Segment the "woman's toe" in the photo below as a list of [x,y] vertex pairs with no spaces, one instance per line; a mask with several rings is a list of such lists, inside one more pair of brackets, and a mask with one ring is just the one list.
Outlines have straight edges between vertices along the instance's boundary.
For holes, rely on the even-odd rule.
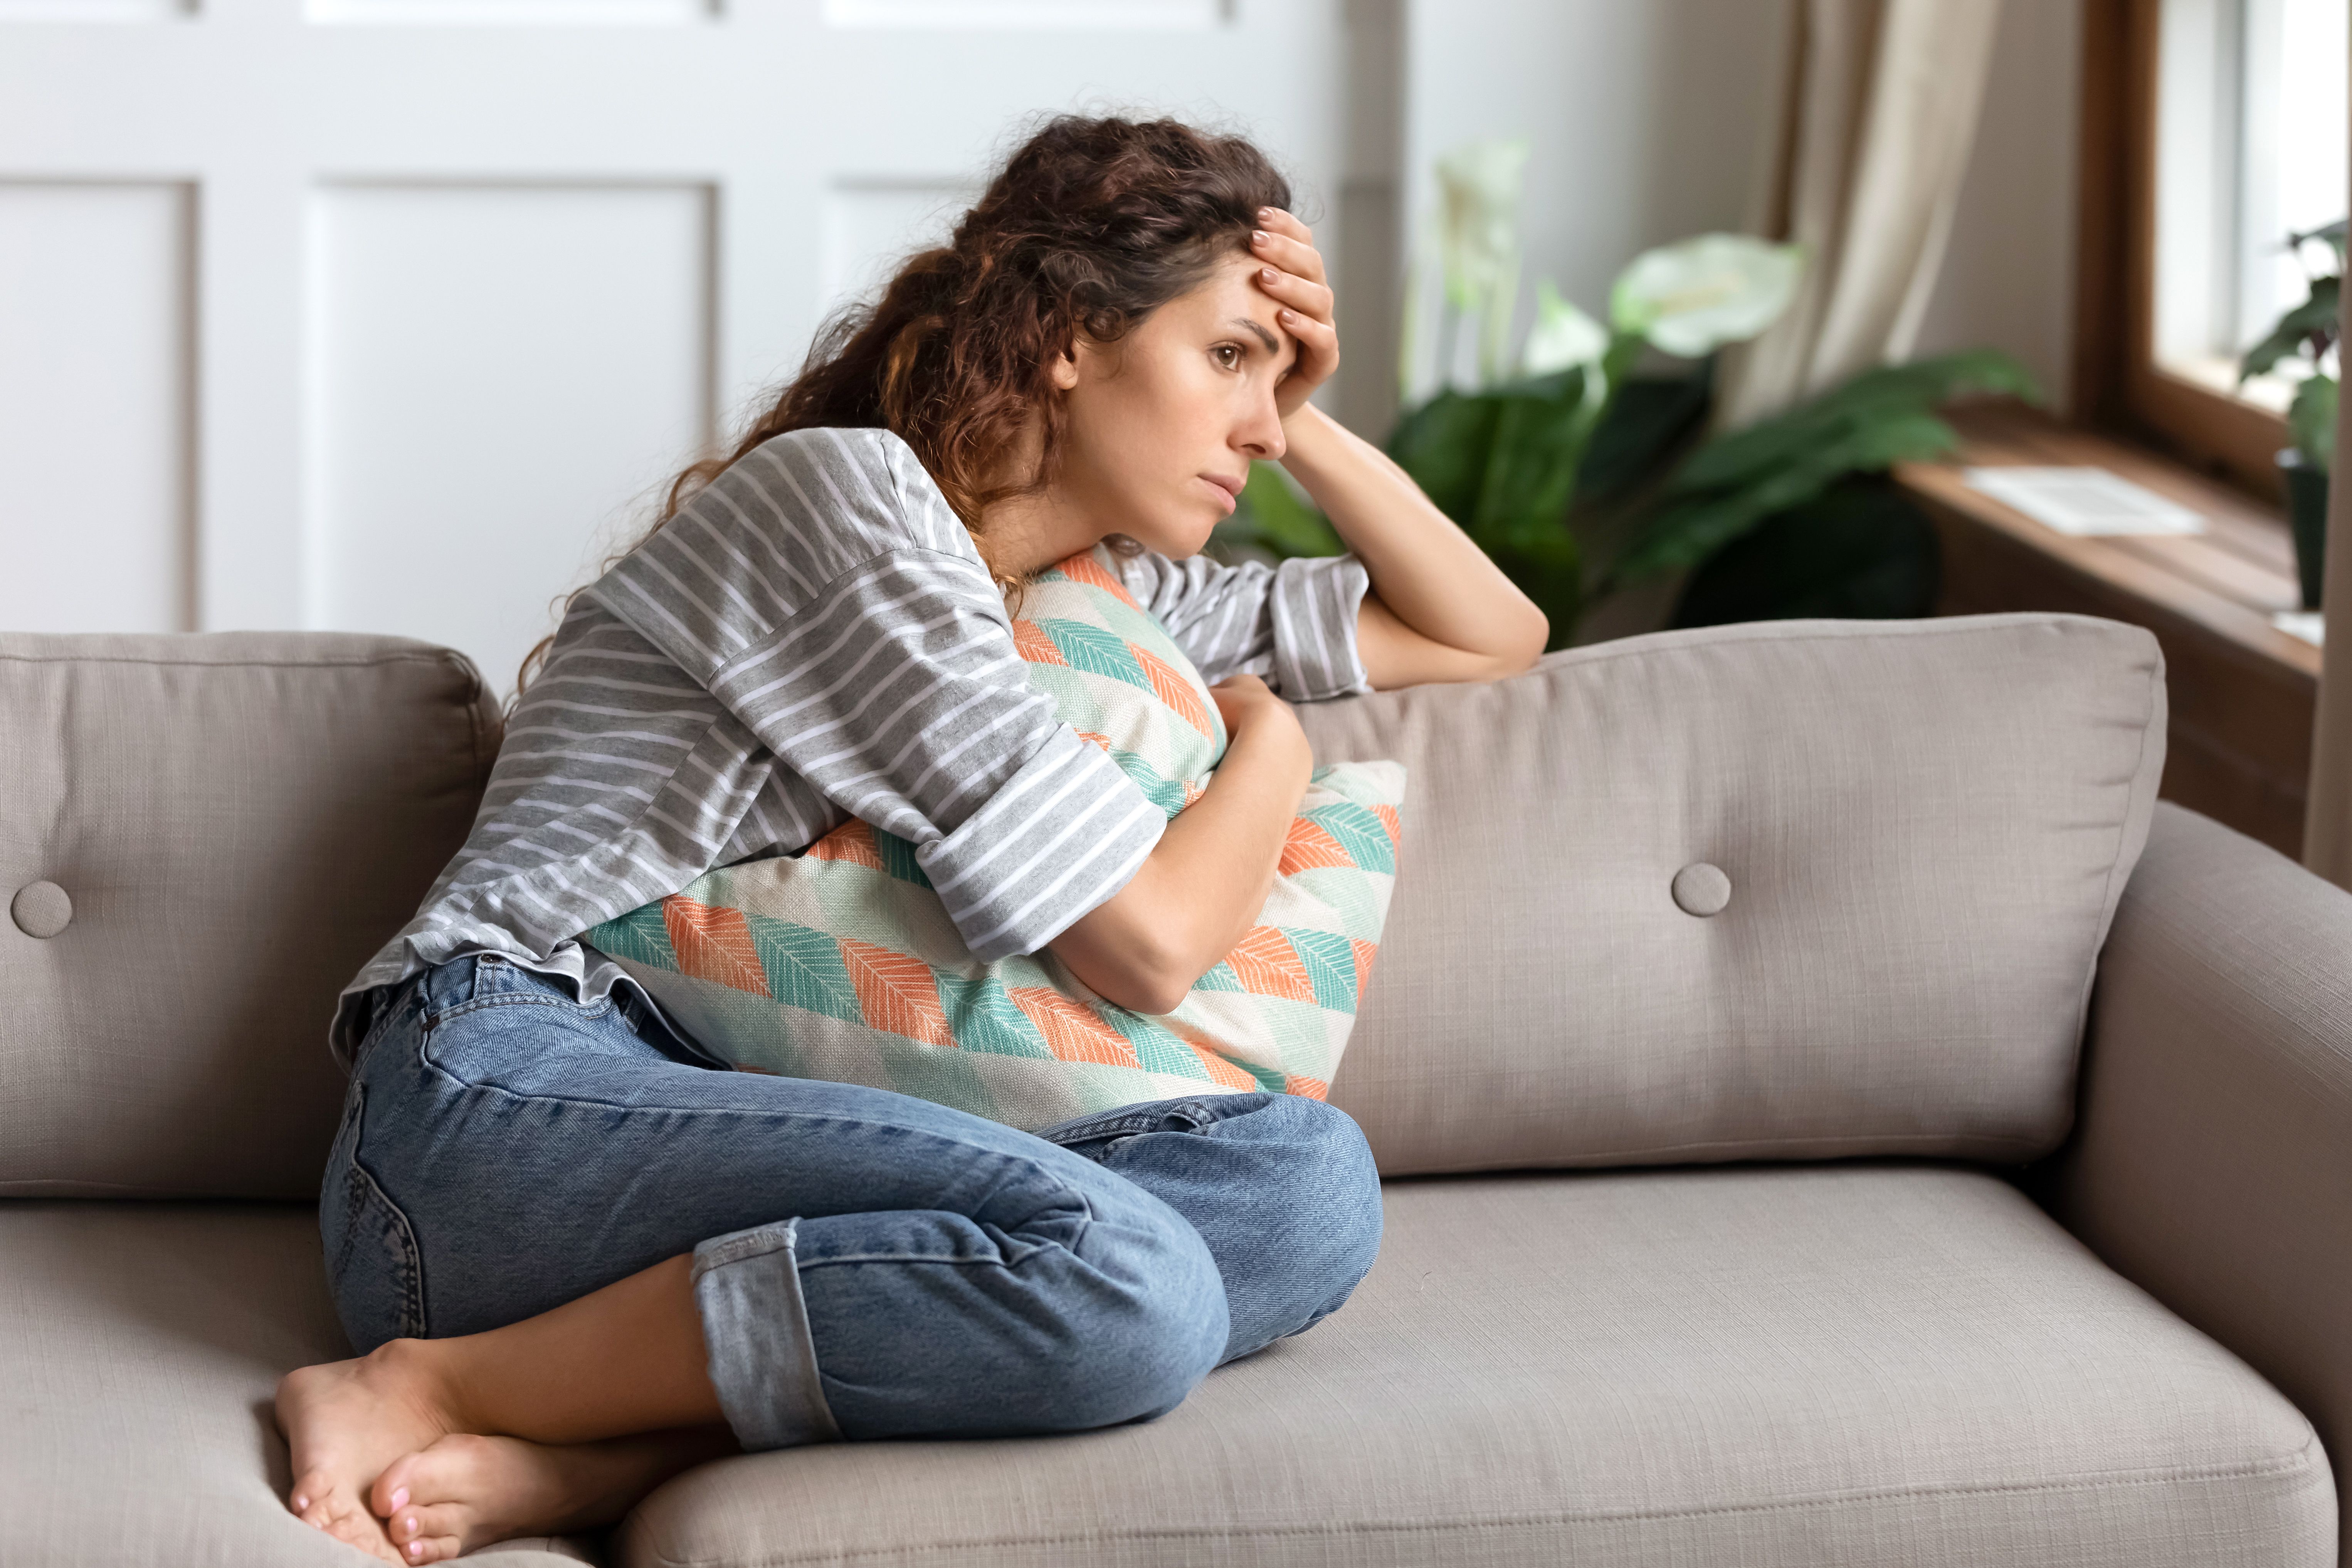
[[311,1471],[298,1479],[289,1492],[288,1501],[289,1511],[313,1524],[321,1523],[325,1516],[324,1503],[332,1485],[331,1479],[320,1471]]
[[454,1536],[419,1537],[399,1547],[404,1561],[413,1564],[433,1563],[452,1559],[459,1555],[462,1542],[458,1538]]
[[407,1543],[415,1540],[463,1539],[469,1521],[469,1510],[459,1505],[406,1506],[396,1511],[390,1522],[390,1537],[405,1551]]
[[421,1453],[412,1453],[396,1460],[385,1468],[369,1489],[368,1503],[370,1510],[381,1519],[387,1519],[409,1503],[416,1494],[415,1472],[422,1457]]

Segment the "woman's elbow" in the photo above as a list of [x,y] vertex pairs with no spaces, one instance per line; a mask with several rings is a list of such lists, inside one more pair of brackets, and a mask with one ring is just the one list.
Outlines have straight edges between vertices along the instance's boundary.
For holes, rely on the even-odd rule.
[[1104,999],[1133,1012],[1156,1015],[1173,1011],[1183,1001],[1198,973],[1183,973],[1184,962],[1163,942],[1162,922],[1140,918],[1140,899],[1125,904],[1117,897],[1080,919],[1048,945],[1070,973]]
[[1109,976],[1111,989],[1094,987],[1107,999],[1135,1013],[1156,1016],[1173,1012],[1183,1002],[1198,975],[1181,973],[1181,965],[1171,955],[1141,942],[1122,954],[1115,973]]

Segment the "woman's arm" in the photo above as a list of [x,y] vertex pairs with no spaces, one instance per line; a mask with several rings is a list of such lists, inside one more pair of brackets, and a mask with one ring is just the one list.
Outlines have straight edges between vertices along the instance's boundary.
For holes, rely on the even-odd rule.
[[1426,682],[1487,679],[1524,670],[1541,655],[1549,636],[1548,619],[1390,458],[1308,404],[1284,422],[1288,451],[1282,461],[1329,518],[1372,582],[1358,614],[1358,643],[1367,677],[1377,690]]
[[1227,721],[1229,745],[1204,794],[1171,821],[1144,864],[1118,892],[1076,921],[1047,945],[1074,974],[1097,994],[1135,1012],[1160,1015],[1177,1007],[1198,978],[1225,956],[1254,924],[1272,888],[1286,837],[1312,769],[1312,752],[1294,713],[1255,676],[1239,676],[1211,689]]
[[1307,403],[1307,395],[1336,370],[1339,358],[1331,290],[1310,230],[1288,212],[1261,208],[1251,250],[1265,264],[1258,275],[1258,287],[1281,305],[1280,323],[1298,344],[1297,355],[1276,395],[1287,447],[1282,461],[1331,521],[1371,580],[1357,618],[1359,648],[1370,685],[1380,689],[1420,683],[1491,679],[1527,668],[1540,656],[1549,638],[1548,618],[1423,493],[1401,467]]

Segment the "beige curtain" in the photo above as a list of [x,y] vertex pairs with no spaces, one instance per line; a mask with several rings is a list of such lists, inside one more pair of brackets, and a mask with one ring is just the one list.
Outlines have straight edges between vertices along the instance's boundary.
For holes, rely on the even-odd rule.
[[1745,424],[1838,384],[1859,371],[1909,354],[1943,256],[1974,135],[1990,60],[2000,0],[1797,0],[1791,8],[1792,42],[1771,162],[1761,179],[1753,226],[1759,233],[1804,245],[1809,265],[1798,298],[1783,319],[1756,342],[1727,355],[1717,418],[1726,426]]
[[[2337,613],[2335,607],[2352,606],[2352,483],[2331,481],[2322,600],[2333,624],[2324,645],[2305,828],[2304,862],[2308,868],[2341,887],[2352,889],[2352,613]],[[2352,459],[2352,399],[2339,401],[2336,451],[2339,467]]]

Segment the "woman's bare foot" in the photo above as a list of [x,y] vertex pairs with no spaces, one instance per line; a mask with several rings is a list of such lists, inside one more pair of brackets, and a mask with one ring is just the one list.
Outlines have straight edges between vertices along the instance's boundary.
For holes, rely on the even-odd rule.
[[440,1562],[499,1541],[519,1536],[564,1533],[614,1522],[656,1485],[694,1464],[740,1450],[725,1428],[693,1428],[581,1445],[546,1446],[510,1437],[453,1433],[389,1466],[373,1483],[368,1503],[384,1521],[396,1560],[413,1564]]
[[293,1479],[289,1510],[311,1525],[388,1562],[409,1562],[389,1539],[381,1517],[368,1507],[371,1487],[387,1468],[404,1456],[432,1446],[455,1428],[446,1402],[415,1342],[394,1341],[366,1357],[298,1369],[282,1379],[275,1397],[278,1420],[290,1445]]

